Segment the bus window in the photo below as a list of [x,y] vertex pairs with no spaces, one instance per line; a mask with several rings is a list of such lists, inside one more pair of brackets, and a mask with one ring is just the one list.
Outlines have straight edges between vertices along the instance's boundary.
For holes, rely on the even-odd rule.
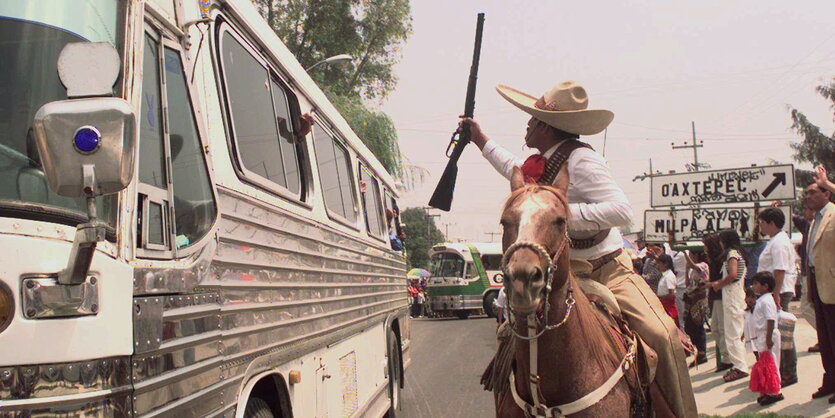
[[355,223],[357,218],[353,184],[351,174],[348,150],[317,123],[313,126],[314,146],[325,205],[330,213],[335,214],[351,223]]
[[301,199],[302,182],[297,146],[292,139],[293,120],[290,103],[291,92],[278,80],[276,76],[238,41],[231,31],[226,30],[222,35],[221,60],[230,113],[230,121],[240,168],[246,178],[265,188],[279,192],[286,191]]
[[364,192],[361,186],[363,210],[366,216],[366,226],[369,234],[381,237],[384,233],[384,217],[381,205],[379,184],[375,178],[370,175],[366,168],[360,165],[359,173],[360,175],[360,180],[364,186]]
[[463,259],[460,255],[453,253],[440,253],[432,255],[430,270],[432,277],[463,277],[465,263]]
[[490,270],[501,270],[502,258],[502,254],[489,254],[487,255],[482,255],[481,260],[485,270],[489,271]]
[[208,169],[199,137],[194,112],[187,88],[182,63],[179,52],[170,48],[165,48],[164,59],[169,125],[169,143],[171,158],[174,201],[175,232],[176,248],[182,248],[195,243],[209,231],[214,222],[216,210]]

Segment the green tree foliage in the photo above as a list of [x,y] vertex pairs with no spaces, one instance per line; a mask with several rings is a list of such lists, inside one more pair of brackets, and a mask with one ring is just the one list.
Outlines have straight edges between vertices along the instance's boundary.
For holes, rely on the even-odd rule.
[[429,217],[427,212],[421,208],[409,208],[400,213],[400,219],[404,226],[404,231],[406,235],[405,246],[408,256],[410,268],[429,268],[429,251],[433,245],[444,242],[445,238],[443,234],[436,226],[433,218]]
[[[805,114],[795,108],[789,107],[792,121],[792,129],[801,137],[802,141],[791,145],[795,152],[794,159],[799,162],[808,162],[815,166],[823,165],[829,173],[835,173],[835,133],[826,134],[817,126],[809,121]],[[830,102],[830,109],[833,113],[833,120],[835,120],[835,77],[827,84],[820,85],[815,89],[818,93]],[[804,187],[812,181],[812,172],[807,170],[796,170],[797,185]]]
[[400,49],[412,31],[411,9],[408,0],[253,0],[279,36],[306,69],[321,60],[338,54],[350,54],[355,60],[348,66],[321,66],[312,71],[312,77],[332,93],[349,97],[357,95],[364,99],[383,98],[393,89],[397,81],[392,69],[400,57]]
[[392,68],[400,59],[400,49],[412,31],[411,9],[408,0],[253,0],[277,34],[306,69],[324,59],[341,54],[350,54],[354,59],[349,65],[320,65],[312,69],[310,75],[323,89],[354,131],[359,136],[390,174],[403,181],[404,186],[409,187],[424,180],[425,170],[402,162],[403,158],[399,150],[397,133],[394,124],[386,114],[370,107],[366,101],[382,100],[395,87],[397,80]]

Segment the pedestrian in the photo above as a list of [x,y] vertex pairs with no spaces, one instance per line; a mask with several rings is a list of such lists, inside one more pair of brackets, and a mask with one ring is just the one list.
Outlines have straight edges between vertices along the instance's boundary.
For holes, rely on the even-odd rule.
[[[803,216],[793,215],[793,225],[799,230],[802,235],[802,241],[797,250],[800,261],[800,280],[797,282],[803,282],[807,291],[805,299],[801,299],[801,314],[814,329],[817,330],[817,323],[815,319],[815,313],[814,304],[809,293],[810,286],[810,275],[808,265],[808,257],[807,252],[809,235],[809,227],[814,218],[815,211],[809,205],[804,203]],[[808,348],[808,352],[820,352],[820,346],[817,342]],[[796,296],[801,295],[797,292]]]
[[[818,339],[824,373],[821,387],[811,397],[818,398],[835,394],[835,258],[833,254],[835,247],[835,206],[831,201],[832,194],[835,190],[835,184],[828,180],[826,170],[818,166],[814,181],[805,188],[805,203],[814,211],[814,218],[810,225],[807,249],[807,264],[810,279],[808,293],[814,305]],[[828,403],[835,403],[835,396],[831,396]]]
[[752,277],[752,289],[757,296],[757,300],[751,317],[753,332],[751,339],[758,356],[757,361],[752,369],[749,389],[762,395],[756,399],[761,406],[769,405],[784,399],[781,393],[779,366],[780,360],[779,344],[780,336],[777,326],[778,314],[778,308],[771,293],[776,289],[774,276],[768,271],[760,271]]
[[[789,313],[789,306],[794,295],[797,274],[796,269],[796,253],[788,235],[783,229],[785,222],[785,216],[781,210],[771,206],[758,214],[758,224],[760,232],[771,237],[767,243],[759,257],[758,268],[759,272],[770,272],[774,278],[775,284],[773,291],[773,295],[777,308]],[[790,342],[791,349],[784,350],[781,354],[780,365],[780,372],[783,387],[797,383],[796,352],[793,341]]]
[[723,272],[722,267],[724,263],[722,249],[718,233],[709,233],[704,236],[702,240],[708,260],[709,272],[709,283],[705,285],[708,290],[708,303],[710,307],[710,328],[716,344],[715,345],[716,372],[722,372],[733,367],[733,364],[728,362],[729,356],[727,350],[727,346],[725,342],[722,297],[722,291],[719,289],[714,289],[710,283],[717,282],[723,278]]
[[418,302],[417,300],[418,307],[417,311],[418,317],[422,317],[421,318],[425,316],[425,310],[424,308],[426,300],[426,296],[424,291],[420,290],[418,292]]
[[673,269],[673,260],[669,255],[664,254],[657,258],[657,265],[662,274],[657,289],[657,294],[666,312],[674,321],[677,325],[679,322],[679,313],[676,301],[676,275]]
[[[463,118],[461,125],[470,124],[471,140],[498,172],[508,179],[520,169],[527,182],[538,183],[544,175],[546,185],[565,182],[570,214],[568,224],[571,246],[571,267],[577,276],[596,281],[608,287],[615,297],[628,323],[659,356],[655,381],[675,416],[696,416],[697,410],[684,353],[675,324],[666,315],[663,307],[643,278],[633,273],[631,260],[623,248],[623,238],[618,228],[631,225],[632,209],[624,192],[615,182],[605,159],[588,145],[579,141],[580,135],[592,135],[603,131],[615,116],[609,110],[589,110],[587,91],[578,82],[566,81],[556,85],[538,99],[503,85],[497,87],[498,94],[530,115],[524,143],[540,152],[524,162],[486,137],[478,124],[472,118]],[[555,169],[546,174],[547,159]]]
[[719,233],[720,243],[724,253],[724,263],[722,267],[723,276],[721,280],[707,284],[714,289],[722,289],[722,314],[724,337],[727,353],[726,361],[734,365],[723,377],[724,382],[731,382],[748,376],[744,345],[741,339],[744,326],[744,294],[743,281],[747,272],[745,260],[742,256],[740,238],[735,230],[724,230]]
[[508,320],[507,299],[506,292],[504,286],[502,286],[496,299],[495,298],[496,310],[497,313],[496,318],[499,325]]
[[684,316],[685,333],[690,337],[691,341],[698,351],[696,359],[690,364],[690,368],[707,362],[706,347],[706,334],[704,324],[706,320],[708,311],[708,298],[707,291],[705,286],[709,279],[709,268],[706,253],[701,251],[695,251],[687,254],[686,258],[689,267],[687,290],[684,295],[685,311],[679,314]]
[[651,289],[657,289],[659,281],[662,275],[657,266],[657,258],[664,253],[663,247],[656,244],[647,244],[647,250],[642,267],[642,276]]
[[675,301],[679,314],[680,312],[678,325],[680,329],[684,330],[684,315],[682,314],[685,310],[684,295],[687,287],[687,276],[688,272],[686,256],[688,251],[684,250],[685,251],[672,251],[672,256],[673,264],[672,269],[675,273],[676,276]]
[[410,308],[410,317],[414,318],[419,316],[419,299],[420,291],[416,279],[411,279],[407,289],[411,305]]

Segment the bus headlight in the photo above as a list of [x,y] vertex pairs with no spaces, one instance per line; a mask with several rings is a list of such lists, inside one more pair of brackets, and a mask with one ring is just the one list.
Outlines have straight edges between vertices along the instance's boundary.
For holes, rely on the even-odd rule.
[[12,322],[14,311],[14,302],[11,291],[5,283],[0,282],[0,333]]

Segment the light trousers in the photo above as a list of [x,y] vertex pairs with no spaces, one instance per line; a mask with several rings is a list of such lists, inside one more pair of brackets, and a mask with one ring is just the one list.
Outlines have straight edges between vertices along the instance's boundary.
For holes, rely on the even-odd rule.
[[712,306],[710,322],[711,332],[713,333],[716,345],[716,349],[719,355],[717,357],[717,369],[720,365],[720,363],[728,363],[728,354],[727,347],[725,343],[724,331],[723,310],[722,299],[713,300],[713,306]]
[[733,364],[734,368],[744,372],[748,372],[748,367],[746,359],[746,350],[743,342],[741,339],[744,328],[744,314],[745,298],[743,286],[743,280],[739,280],[722,288],[722,308],[724,337],[725,345],[727,349],[727,357],[723,358],[723,362]]
[[678,320],[678,327],[683,330],[685,329],[684,323],[685,311],[686,306],[683,298],[686,291],[686,287],[676,287],[675,292],[675,301],[676,307],[679,313]]
[[577,278],[594,280],[607,286],[613,293],[625,318],[631,327],[658,354],[658,363],[655,378],[660,390],[676,417],[698,417],[697,408],[688,370],[685,355],[676,326],[672,319],[665,311],[656,294],[641,276],[634,273],[629,255],[625,252],[618,257],[594,271],[590,271],[591,267],[586,261],[571,260],[572,270]]

